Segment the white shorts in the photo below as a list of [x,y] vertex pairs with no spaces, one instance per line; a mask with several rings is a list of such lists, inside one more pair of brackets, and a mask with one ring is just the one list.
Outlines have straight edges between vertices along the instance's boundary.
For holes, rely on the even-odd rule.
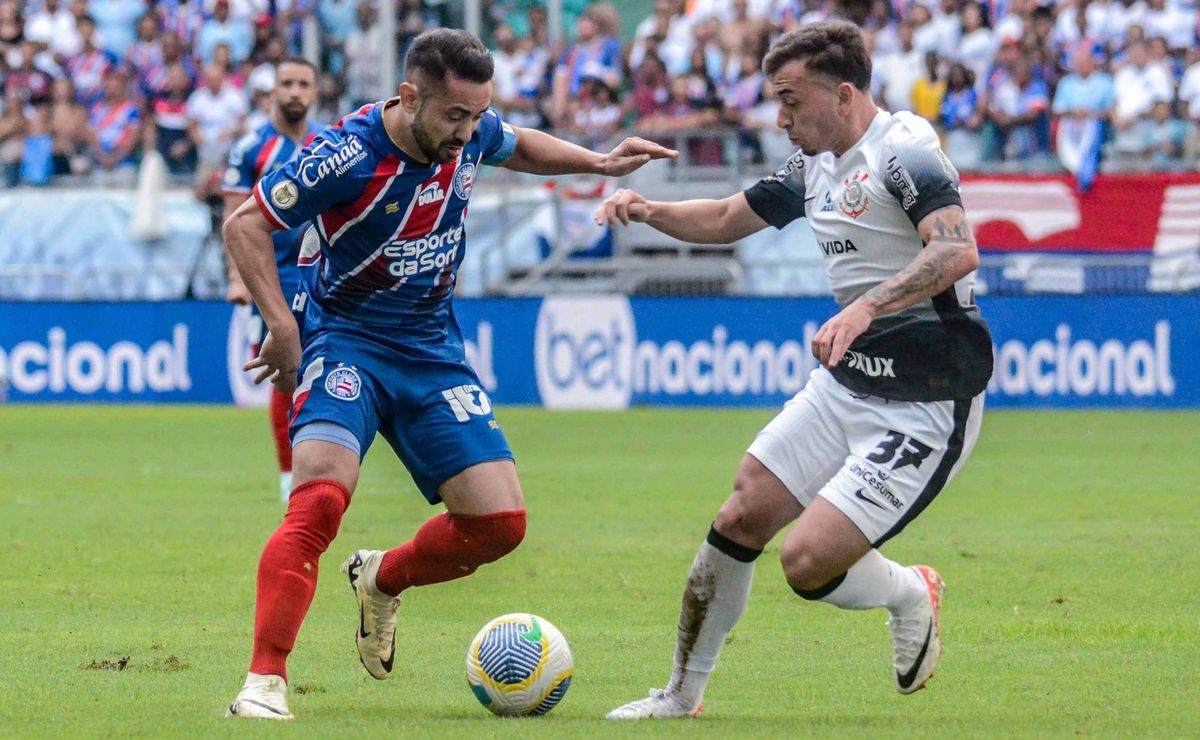
[[874,396],[859,397],[838,383],[826,369],[817,368],[806,385],[758,435],[747,451],[782,481],[803,507],[809,506],[817,494],[827,499],[855,523],[875,548],[898,533],[925,509],[968,459],[980,432],[984,395],[957,401],[913,402],[888,401]]

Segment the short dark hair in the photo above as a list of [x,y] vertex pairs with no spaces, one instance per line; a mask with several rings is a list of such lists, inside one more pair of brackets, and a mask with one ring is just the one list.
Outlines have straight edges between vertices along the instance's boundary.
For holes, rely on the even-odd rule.
[[806,62],[806,69],[841,82],[848,82],[863,91],[869,90],[872,70],[871,58],[867,51],[861,30],[854,24],[844,21],[830,21],[815,23],[785,34],[774,43],[764,59],[763,68],[767,76],[773,76],[784,66],[790,62],[800,60]]
[[406,77],[418,72],[429,80],[439,83],[444,82],[448,74],[475,83],[486,83],[492,80],[494,67],[492,55],[479,39],[465,30],[441,28],[421,33],[413,42],[405,58]]
[[309,60],[303,57],[291,55],[280,60],[276,65],[277,69],[286,64],[298,65],[306,67],[312,70],[315,77],[318,71],[315,65]]

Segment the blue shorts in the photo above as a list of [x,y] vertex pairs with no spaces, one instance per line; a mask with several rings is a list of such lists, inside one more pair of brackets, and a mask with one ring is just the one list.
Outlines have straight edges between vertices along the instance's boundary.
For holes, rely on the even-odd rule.
[[361,461],[379,431],[409,471],[416,484],[430,504],[441,502],[437,491],[442,483],[469,467],[487,461],[513,459],[513,455],[474,370],[464,360],[417,358],[362,336],[339,330],[319,330],[306,338],[301,364],[301,377],[293,402],[290,428],[293,444],[306,439],[321,439],[356,449]]

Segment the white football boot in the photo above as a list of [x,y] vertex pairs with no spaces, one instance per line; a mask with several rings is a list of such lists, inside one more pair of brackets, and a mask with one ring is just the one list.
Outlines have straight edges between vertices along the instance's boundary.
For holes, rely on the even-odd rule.
[[291,720],[293,716],[288,707],[288,693],[286,681],[280,676],[248,673],[244,685],[227,709],[226,717],[234,717],[250,719]]
[[647,698],[636,700],[610,711],[605,718],[611,720],[629,720],[697,717],[702,712],[702,703],[691,704],[667,689],[651,689]]
[[357,550],[341,565],[341,572],[346,573],[357,600],[360,613],[360,624],[356,634],[356,643],[362,664],[371,676],[379,680],[387,679],[392,671],[395,654],[396,613],[401,601],[400,597],[386,594],[376,589],[376,577],[385,552],[375,550]]
[[921,578],[927,590],[928,598],[899,614],[893,613],[887,624],[892,633],[894,649],[893,661],[895,686],[901,694],[910,694],[922,689],[934,673],[941,653],[940,626],[940,607],[945,586],[939,572],[927,566],[917,565],[911,567]]

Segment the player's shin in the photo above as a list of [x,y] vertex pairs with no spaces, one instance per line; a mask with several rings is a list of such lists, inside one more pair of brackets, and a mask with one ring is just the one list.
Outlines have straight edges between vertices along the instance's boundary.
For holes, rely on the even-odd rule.
[[705,687],[727,636],[743,613],[748,602],[754,571],[754,561],[762,551],[741,546],[711,528],[692,565],[684,592],[678,628],[674,668],[668,690],[693,708],[700,705]]
[[376,578],[376,587],[385,594],[396,596],[406,588],[448,581],[469,575],[482,565],[495,561],[516,548],[524,538],[527,513],[522,509],[475,516],[444,513],[429,519],[410,541],[385,553]]
[[278,466],[281,473],[290,473],[292,469],[292,448],[289,433],[289,415],[292,403],[292,395],[276,390],[272,390],[270,398],[270,422],[277,456]]
[[258,566],[253,655],[249,671],[261,675],[276,675],[286,678],[286,661],[315,592],[319,559],[336,535],[351,494],[341,483],[330,480],[311,480],[293,490],[284,520],[268,541]]
[[292,449],[289,431],[289,417],[292,401],[291,396],[276,389],[272,391],[270,398],[270,421],[280,474],[280,492],[281,500],[285,503],[289,500],[292,489]]
[[808,590],[794,589],[802,598],[826,602],[844,609],[858,610],[885,607],[893,611],[905,608],[927,597],[927,592],[919,576],[912,570],[887,559],[875,549],[871,549],[857,562],[843,574],[834,578],[819,588]]

